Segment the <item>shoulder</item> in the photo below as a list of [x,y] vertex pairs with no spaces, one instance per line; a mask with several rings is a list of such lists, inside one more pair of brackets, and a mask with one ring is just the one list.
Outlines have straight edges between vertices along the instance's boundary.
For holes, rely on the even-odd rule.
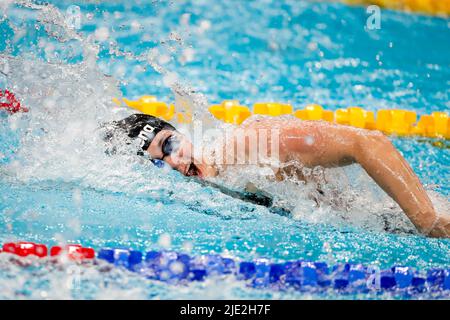
[[270,131],[275,130],[283,134],[318,132],[325,130],[329,130],[332,127],[337,125],[324,121],[312,121],[302,120],[290,115],[286,115],[274,117],[272,116],[255,115],[246,119],[236,130],[242,132],[242,131],[261,130],[265,129]]
[[274,117],[275,116],[257,115],[252,115],[243,122],[239,127],[243,129],[252,128],[268,128],[266,129],[274,128],[278,128],[295,126],[299,126],[303,121],[291,115],[286,115]]

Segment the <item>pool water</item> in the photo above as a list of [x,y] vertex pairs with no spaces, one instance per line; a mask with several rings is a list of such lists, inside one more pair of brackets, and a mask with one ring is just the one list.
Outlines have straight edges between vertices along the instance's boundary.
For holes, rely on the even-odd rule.
[[[106,155],[97,129],[100,123],[128,115],[130,111],[115,107],[112,97],[136,98],[149,93],[166,102],[188,96],[199,119],[206,114],[207,105],[226,99],[237,99],[246,106],[258,101],[279,101],[292,103],[297,110],[314,101],[332,110],[354,104],[374,111],[384,108],[399,108],[413,110],[420,114],[450,110],[450,20],[386,10],[381,11],[381,30],[368,30],[365,25],[368,15],[363,7],[351,7],[336,3],[318,3],[306,1],[215,1],[117,2],[95,4],[85,1],[49,1],[55,8],[23,0],[23,7],[11,2],[0,21],[0,87],[7,87],[16,93],[30,110],[28,114],[0,115],[0,242],[24,240],[48,244],[78,243],[98,249],[102,247],[130,247],[141,250],[168,249],[194,254],[217,253],[243,259],[267,258],[273,261],[301,259],[337,263],[352,262],[388,268],[394,265],[405,265],[424,270],[434,267],[450,267],[450,240],[424,238],[413,231],[401,212],[356,165],[326,173],[335,177],[335,187],[348,196],[349,210],[337,210],[323,205],[318,208],[306,200],[304,191],[285,183],[276,184],[277,197],[295,207],[295,217],[287,217],[271,213],[267,208],[229,197],[210,187],[204,187],[171,171],[161,170],[131,154]],[[23,268],[11,262],[11,256],[0,254],[0,298],[158,298],[167,299],[190,298],[400,298],[395,294],[367,293],[363,295],[343,295],[332,290],[318,293],[290,291],[284,292],[251,289],[231,276],[183,286],[170,285],[146,279],[122,269],[109,270],[93,265],[80,268],[68,262],[63,267],[40,261]],[[450,213],[450,149],[447,142],[437,148],[430,139],[391,137],[393,141],[424,183],[437,209]],[[389,219],[402,226],[401,230],[385,231]],[[69,286],[76,270],[78,286]]]

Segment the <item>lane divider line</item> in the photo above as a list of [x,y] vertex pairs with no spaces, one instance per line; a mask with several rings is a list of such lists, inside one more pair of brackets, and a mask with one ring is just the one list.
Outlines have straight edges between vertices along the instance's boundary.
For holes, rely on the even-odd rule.
[[95,254],[94,249],[74,244],[63,246],[54,246],[49,249],[44,245],[31,242],[4,243],[1,252],[12,254],[22,257],[33,255],[41,258],[52,257],[65,254],[71,260],[79,262],[96,258],[108,262],[116,267],[123,268],[141,275],[146,278],[175,284],[179,284],[198,281],[204,281],[207,277],[233,275],[239,280],[245,281],[249,287],[279,290],[293,289],[310,292],[333,289],[343,293],[398,292],[410,297],[425,292],[439,293],[445,296],[450,296],[450,268],[435,268],[424,271],[405,266],[397,266],[384,270],[360,264],[347,263],[330,266],[323,262],[316,262],[299,260],[280,263],[273,263],[266,259],[257,259],[253,261],[242,261],[214,254],[196,256],[170,251],[149,251],[145,253],[133,249],[113,248],[102,248]]
[[[328,110],[317,104],[309,104],[305,108],[294,111],[293,105],[276,102],[258,102],[253,105],[253,110],[246,106],[241,105],[238,100],[225,100],[218,104],[212,105],[207,109],[215,118],[224,122],[238,125],[253,114],[273,116],[292,115],[302,120],[324,121],[371,130],[378,130],[388,135],[407,136],[420,136],[430,138],[450,139],[450,118],[447,112],[434,112],[429,115],[421,115],[420,117],[413,111],[398,109],[381,109],[376,112],[368,111],[356,106],[352,106],[334,111]],[[136,100],[120,99],[112,99],[119,106],[126,106],[147,114],[162,118],[168,121],[172,120],[181,123],[188,123],[192,121],[192,113],[177,112],[173,104],[169,105],[160,101],[154,96],[145,95]]]

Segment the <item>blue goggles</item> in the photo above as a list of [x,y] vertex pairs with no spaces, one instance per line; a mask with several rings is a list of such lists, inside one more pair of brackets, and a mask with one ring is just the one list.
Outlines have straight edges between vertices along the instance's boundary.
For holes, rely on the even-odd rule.
[[162,159],[151,159],[151,162],[156,166],[160,168],[162,168],[165,164],[166,163],[162,160],[166,157],[169,156],[179,149],[180,145],[180,141],[179,140],[176,136],[172,134],[164,141],[161,148],[163,155]]

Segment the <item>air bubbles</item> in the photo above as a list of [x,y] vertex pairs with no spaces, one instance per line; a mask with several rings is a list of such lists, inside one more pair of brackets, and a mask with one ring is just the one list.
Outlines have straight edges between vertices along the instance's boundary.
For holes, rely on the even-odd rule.
[[141,65],[137,65],[133,67],[133,69],[134,73],[139,74],[137,73],[142,73],[146,71],[145,67],[144,67]]
[[316,28],[319,30],[325,30],[327,27],[327,25],[323,23],[318,23],[317,25],[316,23]]
[[178,75],[174,72],[169,72],[165,74],[163,78],[163,84],[168,87],[175,85],[178,79]]
[[159,54],[159,50],[156,48],[151,48],[148,52],[147,56],[147,60],[149,61],[153,61],[158,58]]
[[160,276],[161,280],[165,281],[169,279],[170,277],[171,276],[169,271],[165,270],[163,270],[160,274]]
[[36,247],[36,254],[40,256],[45,255],[46,253],[45,249],[46,251],[46,249],[40,246]]
[[146,33],[142,35],[141,39],[143,42],[147,42],[151,41],[152,38],[150,34]]
[[94,16],[94,14],[89,12],[89,13],[86,14],[86,19],[89,21],[93,20]]
[[8,60],[4,60],[6,61],[0,61],[0,73],[3,73],[4,75],[8,75],[10,71],[10,66],[8,62]]
[[72,194],[72,198],[74,205],[78,208],[80,208],[82,204],[82,197],[81,190],[77,188],[75,189],[74,189]]
[[190,13],[185,13],[181,15],[180,20],[180,24],[185,26],[189,25],[190,21],[191,15]]
[[171,263],[169,267],[170,270],[173,274],[177,275],[181,274],[185,271],[185,267],[182,262],[174,261],[176,262]]
[[157,202],[154,206],[155,210],[159,211],[163,210],[164,206],[165,205],[161,202]]
[[182,41],[182,37],[181,36],[178,32],[174,31],[171,31],[169,35],[168,39],[172,41],[180,42]]
[[318,49],[318,44],[315,42],[309,42],[307,46],[307,47],[310,51],[314,51]]
[[14,0],[3,0],[1,1],[0,2],[0,10],[2,13],[6,12],[6,11],[10,5],[13,1]]
[[47,41],[44,39],[39,39],[37,45],[39,48],[45,48],[47,44]]
[[134,20],[131,23],[131,31],[135,33],[140,31],[140,30],[142,27],[140,23],[138,21]]
[[180,59],[181,62],[184,63],[192,62],[194,60],[195,56],[195,50],[192,48],[187,48],[182,51],[182,55]]
[[109,31],[107,27],[101,27],[97,28],[94,34],[95,39],[101,42],[103,42],[107,41],[110,35]]
[[185,241],[182,246],[183,250],[188,253],[190,253],[193,249],[193,243],[190,241]]
[[208,20],[202,20],[199,25],[198,29],[200,33],[202,33],[210,29],[212,25],[210,21]]
[[169,63],[171,60],[171,56],[166,54],[162,54],[160,55],[159,55],[158,59],[158,63],[162,65]]
[[45,46],[44,51],[46,55],[47,59],[48,58],[54,55],[54,52],[55,48],[53,44],[51,43],[47,43]]
[[125,65],[123,64],[117,64],[114,69],[113,73],[116,78],[120,79],[124,77],[126,73],[127,69]]
[[322,248],[323,251],[327,253],[331,253],[332,251],[331,245],[327,242],[324,242]]
[[105,10],[105,11],[102,12],[103,21],[104,19],[105,21],[109,20],[110,16],[110,12]]
[[18,129],[19,121],[20,120],[16,117],[12,117],[9,119],[9,123],[10,129],[14,131]]
[[268,46],[272,51],[276,51],[279,50],[279,46],[278,43],[277,43],[274,41],[270,41],[268,42]]
[[168,233],[164,233],[159,236],[158,243],[161,247],[167,249],[171,247],[171,237]]
[[72,230],[75,234],[80,234],[81,232],[81,224],[78,218],[75,218],[68,220],[67,225],[68,228]]

